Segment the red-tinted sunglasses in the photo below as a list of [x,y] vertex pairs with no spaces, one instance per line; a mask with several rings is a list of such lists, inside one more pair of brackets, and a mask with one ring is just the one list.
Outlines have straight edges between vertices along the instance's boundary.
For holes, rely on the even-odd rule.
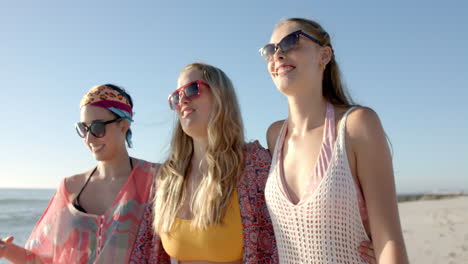
[[175,110],[179,107],[180,103],[181,94],[182,92],[186,99],[191,100],[195,99],[196,98],[201,95],[201,90],[200,86],[201,84],[206,86],[209,88],[209,84],[205,82],[200,80],[196,80],[188,83],[177,89],[169,95],[168,100],[169,105],[171,110]]

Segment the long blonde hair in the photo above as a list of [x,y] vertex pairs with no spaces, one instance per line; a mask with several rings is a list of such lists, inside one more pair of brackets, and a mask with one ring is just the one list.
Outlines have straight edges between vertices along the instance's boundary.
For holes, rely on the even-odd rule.
[[[190,208],[193,214],[192,228],[203,229],[211,225],[221,224],[231,197],[237,185],[238,176],[243,168],[243,150],[244,140],[243,127],[239,104],[231,81],[223,71],[213,66],[202,63],[193,63],[186,66],[181,72],[192,70],[197,70],[201,72],[204,81],[210,85],[214,100],[208,125],[208,144],[204,159],[207,165],[207,170],[204,174],[200,185],[190,198]],[[162,165],[159,176],[159,184],[154,203],[154,228],[159,232],[171,232],[174,220],[186,197],[185,180],[193,153],[193,141],[183,130],[178,121],[172,139],[169,157]]]

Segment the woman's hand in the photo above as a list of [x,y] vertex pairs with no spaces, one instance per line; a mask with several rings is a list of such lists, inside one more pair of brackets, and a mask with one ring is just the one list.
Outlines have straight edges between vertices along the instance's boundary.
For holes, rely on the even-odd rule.
[[[22,247],[18,246],[14,244],[13,243],[14,238],[12,237],[6,237],[8,238],[0,239],[0,259],[4,258],[8,260],[12,263],[20,264],[23,263],[27,263],[27,255],[28,251]],[[35,259],[33,256],[33,263],[44,263],[39,259]]]
[[371,264],[377,264],[376,257],[375,259],[375,254],[372,242],[370,241],[363,241],[358,248],[358,250],[362,259],[368,263]]
[[10,244],[13,242],[14,238],[15,237],[6,237],[8,238],[0,239],[0,258],[4,258],[6,255]]

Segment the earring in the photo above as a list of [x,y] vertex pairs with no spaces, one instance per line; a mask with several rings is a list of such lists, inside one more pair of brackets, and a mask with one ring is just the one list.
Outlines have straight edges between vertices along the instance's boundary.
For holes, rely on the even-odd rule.
[[322,62],[320,62],[320,68],[324,70],[325,70],[326,66],[327,65]]

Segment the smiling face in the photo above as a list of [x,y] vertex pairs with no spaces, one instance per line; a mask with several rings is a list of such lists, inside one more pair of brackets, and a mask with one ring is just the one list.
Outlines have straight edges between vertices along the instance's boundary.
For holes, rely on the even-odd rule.
[[[206,138],[208,134],[208,125],[211,115],[213,100],[213,96],[210,88],[200,83],[199,87],[201,95],[191,100],[186,97],[182,91],[180,94],[180,100],[179,102],[180,106],[176,109],[182,128],[186,134],[193,138],[195,137]],[[199,70],[189,68],[181,73],[178,78],[177,87],[181,87],[191,82],[198,80],[203,80],[203,75]]]
[[[92,153],[96,160],[101,161],[111,160],[119,151],[125,150],[125,134],[128,129],[128,123],[124,121],[118,121],[105,125],[105,136],[98,138],[88,132],[83,139],[85,144]],[[93,121],[109,121],[115,119],[115,116],[109,110],[99,107],[88,105],[81,108],[81,113],[80,122],[84,123],[89,127]]]
[[[275,84],[280,91],[287,95],[292,94],[301,87],[310,87],[314,84],[321,84],[323,73],[323,65],[326,65],[330,59],[326,56],[327,54],[326,47],[322,47],[304,36],[300,36],[297,45],[283,53],[279,48],[275,53],[268,61],[268,70]],[[270,39],[270,43],[278,43],[286,36],[295,31],[301,30],[310,35],[314,36],[311,32],[307,32],[296,23],[292,22],[286,22],[279,25],[274,31]]]

